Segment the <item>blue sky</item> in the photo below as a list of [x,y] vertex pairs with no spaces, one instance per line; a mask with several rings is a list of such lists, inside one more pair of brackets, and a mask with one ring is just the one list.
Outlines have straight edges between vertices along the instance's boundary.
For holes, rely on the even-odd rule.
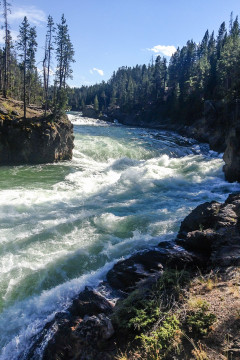
[[[19,25],[25,14],[31,23],[37,27],[39,49],[38,54],[38,67],[41,68],[41,64],[46,27],[46,21],[48,14],[52,15],[56,23],[60,21],[63,12],[68,22],[70,36],[75,50],[75,62],[73,66],[73,80],[68,81],[70,86],[77,86],[93,84],[103,80],[107,81],[115,70],[121,66],[133,66],[137,64],[149,63],[152,56],[170,54],[176,47],[184,45],[188,39],[192,39],[197,42],[201,40],[206,30],[217,32],[221,22],[225,20],[228,26],[231,11],[236,15],[240,14],[240,0],[203,0],[199,1],[187,0],[75,0],[12,0],[12,13],[10,17],[11,27],[14,37],[16,37]],[[52,63],[53,69],[56,64]]]

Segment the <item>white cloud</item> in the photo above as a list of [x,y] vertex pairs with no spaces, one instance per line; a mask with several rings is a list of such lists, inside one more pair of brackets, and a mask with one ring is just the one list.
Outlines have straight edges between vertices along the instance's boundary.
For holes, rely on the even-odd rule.
[[[5,38],[5,33],[4,29],[0,29],[0,44],[4,44],[5,43],[4,36]],[[15,41],[17,40],[18,32],[13,30],[11,30],[11,32],[12,40]]]
[[167,45],[169,46],[161,45],[157,45],[152,48],[150,48],[146,49],[155,53],[162,54],[166,56],[173,56],[171,55],[177,51],[176,47],[172,45],[173,46]]
[[95,70],[100,76],[104,76],[104,74],[103,70],[95,68],[94,68],[90,70],[89,70],[92,75]]
[[34,24],[35,25],[39,25],[46,21],[46,14],[40,9],[39,9],[34,6],[29,6],[25,7],[21,7],[15,8],[15,7],[11,9],[11,13],[9,15],[9,21],[10,23],[14,23],[16,21],[22,21],[26,15],[26,18],[27,16],[29,22]]

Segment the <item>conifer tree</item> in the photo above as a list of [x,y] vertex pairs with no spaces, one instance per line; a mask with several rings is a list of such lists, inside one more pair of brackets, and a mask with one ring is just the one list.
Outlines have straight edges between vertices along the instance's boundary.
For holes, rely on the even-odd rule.
[[36,77],[37,76],[35,64],[36,62],[36,57],[37,45],[36,38],[37,36],[35,27],[31,27],[29,30],[29,36],[27,54],[27,70],[28,90],[28,104],[30,103],[32,87],[32,83],[34,82],[34,77]]
[[45,117],[48,107],[48,98],[49,84],[50,70],[52,54],[53,48],[54,50],[53,43],[53,36],[55,31],[54,24],[52,16],[48,15],[47,31],[45,43],[45,54],[43,62],[43,67],[44,87],[45,107]]
[[11,44],[10,46],[11,40],[11,38],[9,29],[8,18],[8,14],[10,11],[10,3],[9,3],[5,0],[3,0],[3,7],[4,27],[4,34],[5,32],[4,39],[5,44],[4,53],[4,74],[3,91],[3,95],[6,99],[7,95],[8,85],[8,71],[10,54],[10,50]]
[[56,83],[58,88],[57,91],[57,106],[58,110],[62,110],[66,105],[67,101],[65,87],[66,89],[66,80],[72,77],[71,63],[74,62],[74,53],[73,46],[70,40],[70,37],[68,33],[68,26],[65,18],[63,13],[61,19],[61,23],[57,25],[57,30],[55,38],[56,50],[57,67],[56,76]]
[[25,16],[23,21],[20,26],[19,31],[17,47],[20,52],[20,56],[22,60],[23,78],[23,93],[24,113],[24,118],[26,118],[26,87],[27,73],[28,49],[28,45],[30,33],[30,25],[28,21],[26,16]]

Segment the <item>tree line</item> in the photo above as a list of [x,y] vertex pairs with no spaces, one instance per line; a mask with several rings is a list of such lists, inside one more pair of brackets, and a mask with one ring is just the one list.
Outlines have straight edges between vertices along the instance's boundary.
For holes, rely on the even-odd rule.
[[[67,102],[67,79],[72,78],[72,70],[71,65],[74,60],[74,50],[70,39],[68,27],[65,17],[62,15],[60,23],[54,24],[52,16],[48,15],[47,28],[44,49],[44,57],[42,61],[41,69],[38,69],[36,64],[37,40],[36,26],[31,26],[26,16],[24,18],[19,28],[19,34],[15,45],[12,39],[9,23],[9,15],[11,11],[11,4],[4,0],[0,1],[3,12],[4,45],[0,50],[0,92],[4,98],[11,97],[23,101],[24,107],[24,117],[26,117],[26,110],[27,104],[33,103],[38,104],[42,104],[45,110],[45,115],[49,109],[56,113],[65,109]],[[54,84],[50,86],[50,78],[54,58],[55,58],[56,68],[54,72]]]
[[231,102],[240,97],[240,31],[238,17],[234,18],[231,14],[228,28],[224,21],[220,26],[216,37],[214,32],[206,31],[200,43],[196,43],[192,40],[187,41],[186,45],[179,49],[173,54],[168,64],[166,58],[159,55],[149,65],[138,65],[134,67],[121,67],[114,73],[109,81],[91,86],[85,86],[69,90],[69,104],[73,110],[80,110],[91,104],[102,112],[117,106],[123,112],[128,113],[152,109],[156,114],[160,111],[165,116],[187,123],[197,116],[202,114],[205,100],[220,100],[227,103]]

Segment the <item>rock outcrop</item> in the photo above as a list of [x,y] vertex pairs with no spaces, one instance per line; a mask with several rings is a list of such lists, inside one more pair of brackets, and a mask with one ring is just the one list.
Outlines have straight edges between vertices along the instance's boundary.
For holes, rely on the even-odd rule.
[[14,118],[14,116],[7,115],[0,120],[0,165],[38,164],[45,163],[50,163],[62,160],[69,160],[72,158],[73,142],[73,126],[65,114],[56,120],[48,118],[23,119]]
[[240,125],[233,127],[230,131],[226,141],[227,145],[223,158],[225,162],[224,171],[226,178],[229,182],[233,182],[236,181],[240,182]]
[[185,249],[206,256],[206,265],[211,266],[218,266],[225,267],[233,265],[240,265],[240,194],[231,194],[223,205],[217,202],[205,203],[200,205],[189,214],[182,223],[179,231],[177,243]]
[[113,326],[109,316],[112,311],[113,305],[101,295],[97,292],[90,289],[86,288],[73,303],[67,312],[57,314],[52,322],[48,323],[43,330],[41,335],[28,354],[28,360],[39,359],[39,350],[45,341],[50,338],[44,350],[42,360],[79,359],[90,360],[94,359],[99,360],[104,360],[111,359],[106,351],[107,347],[107,341],[114,333]]

